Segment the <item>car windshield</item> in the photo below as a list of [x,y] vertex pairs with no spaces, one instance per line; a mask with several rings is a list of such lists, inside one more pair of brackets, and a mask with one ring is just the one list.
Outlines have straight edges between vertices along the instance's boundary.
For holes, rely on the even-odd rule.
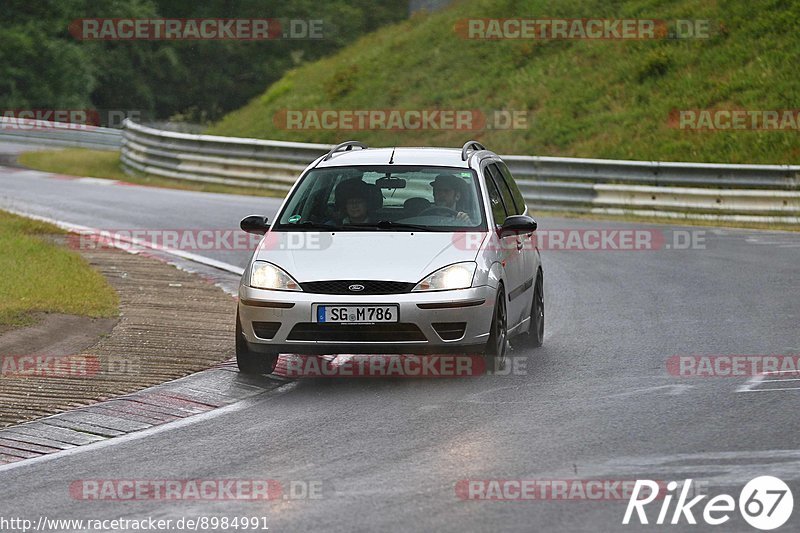
[[273,230],[284,231],[317,231],[326,229],[350,231],[485,231],[486,225],[475,173],[471,169],[442,167],[390,166],[360,166],[313,169],[304,177],[287,202]]

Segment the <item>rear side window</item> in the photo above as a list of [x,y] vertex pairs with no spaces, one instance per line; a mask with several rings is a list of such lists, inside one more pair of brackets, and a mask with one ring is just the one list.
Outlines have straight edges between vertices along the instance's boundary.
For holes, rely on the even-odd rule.
[[526,206],[525,201],[514,179],[505,163],[497,163],[497,166],[500,170],[505,181],[511,193],[517,210],[517,214],[523,214]]
[[485,181],[493,217],[495,224],[500,225],[504,222],[507,215],[500,193],[487,167],[484,171]]

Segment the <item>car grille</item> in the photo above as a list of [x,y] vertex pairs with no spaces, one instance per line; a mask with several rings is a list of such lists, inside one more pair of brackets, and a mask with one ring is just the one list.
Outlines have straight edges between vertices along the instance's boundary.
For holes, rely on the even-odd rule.
[[408,341],[427,341],[426,337],[415,324],[403,323],[351,324],[297,323],[292,329],[288,336],[288,340],[301,341],[327,341],[350,342],[385,342]]
[[[393,294],[408,293],[414,288],[415,283],[400,282],[392,281],[369,281],[347,280],[334,280],[330,281],[319,281],[300,283],[301,287],[304,292],[320,294],[341,294],[358,295]],[[358,291],[350,290],[351,285],[362,285],[365,289]]]

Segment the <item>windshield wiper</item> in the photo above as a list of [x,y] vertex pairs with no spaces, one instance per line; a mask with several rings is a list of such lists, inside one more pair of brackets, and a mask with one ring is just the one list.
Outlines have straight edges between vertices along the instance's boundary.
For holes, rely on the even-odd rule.
[[375,230],[376,228],[374,224],[368,223],[345,223],[340,226],[340,228],[345,229],[364,229]]
[[415,229],[419,230],[428,231],[430,228],[426,226],[422,225],[400,222],[391,221],[387,220],[382,220],[377,223],[377,227],[380,229]]
[[340,229],[340,226],[333,224],[322,223],[310,221],[299,222],[301,223],[291,224],[280,224],[279,227],[281,229],[293,229],[297,228],[312,229],[316,229],[320,230],[331,231]]

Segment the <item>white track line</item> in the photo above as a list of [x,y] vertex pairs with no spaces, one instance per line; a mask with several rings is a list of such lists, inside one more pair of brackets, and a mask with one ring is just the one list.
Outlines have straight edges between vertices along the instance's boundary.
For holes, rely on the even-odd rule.
[[769,379],[765,379],[765,377],[770,377],[777,374],[798,374],[800,371],[796,370],[784,370],[780,371],[769,371],[758,374],[754,376],[746,383],[738,388],[735,392],[760,392],[783,391],[800,390],[800,387],[765,388],[759,389],[753,388],[762,383],[780,383],[790,381],[800,381],[800,378]]
[[158,425],[145,429],[79,446],[0,466],[0,473],[19,468],[27,467],[57,459],[141,439],[167,431],[189,426],[248,408],[274,396],[283,394],[292,390],[297,386],[295,382],[291,382],[229,405],[167,423]]
[[783,391],[800,390],[800,387],[790,387],[788,388],[777,388],[757,389],[739,390],[736,392],[764,392]]
[[752,388],[758,385],[763,379],[764,374],[757,374],[752,377],[744,384],[738,387],[736,391],[737,393],[744,392],[757,392],[757,390],[753,390]]

